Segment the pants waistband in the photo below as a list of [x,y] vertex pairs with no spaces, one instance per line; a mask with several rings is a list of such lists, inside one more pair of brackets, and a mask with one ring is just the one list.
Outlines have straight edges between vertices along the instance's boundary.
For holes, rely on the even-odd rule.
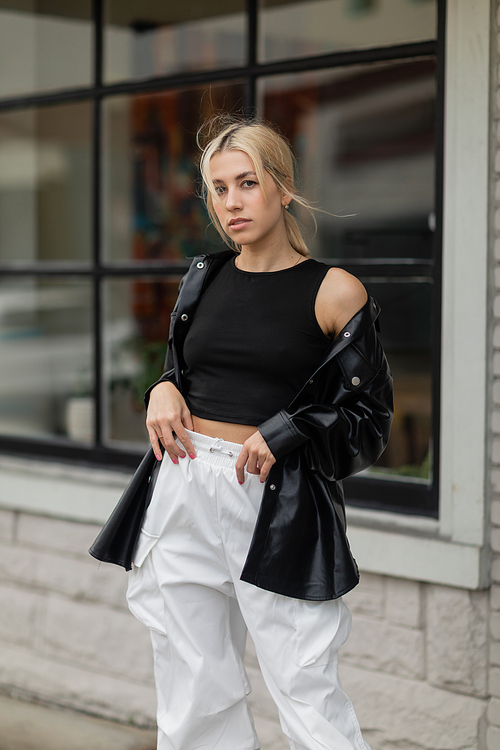
[[235,464],[243,446],[241,444],[229,442],[219,438],[215,438],[188,430],[186,430],[196,451],[197,458],[216,466],[230,469],[234,468]]

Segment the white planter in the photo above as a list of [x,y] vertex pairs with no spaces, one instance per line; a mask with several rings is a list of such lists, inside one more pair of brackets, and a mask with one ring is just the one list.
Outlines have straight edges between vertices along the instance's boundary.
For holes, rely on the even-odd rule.
[[68,399],[66,406],[66,413],[65,417],[67,434],[70,439],[78,442],[93,443],[95,416],[95,405],[93,397],[73,397]]

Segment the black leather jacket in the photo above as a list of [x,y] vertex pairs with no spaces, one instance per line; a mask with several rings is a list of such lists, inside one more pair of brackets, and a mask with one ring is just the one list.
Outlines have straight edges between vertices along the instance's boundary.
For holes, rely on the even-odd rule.
[[[380,312],[379,304],[370,297],[332,342],[321,364],[287,407],[257,427],[276,459],[266,483],[257,522],[241,579],[262,588],[290,597],[311,600],[330,600],[345,594],[358,583],[359,573],[347,541],[344,499],[341,480],[372,465],[382,453],[388,440],[393,413],[392,396],[392,379],[386,358],[377,337],[375,322]],[[151,389],[160,382],[169,380],[183,392],[183,343],[203,288],[224,263],[234,256],[233,250],[214,254],[196,256],[181,284],[178,300],[172,313],[165,373],[145,394],[146,407]]]

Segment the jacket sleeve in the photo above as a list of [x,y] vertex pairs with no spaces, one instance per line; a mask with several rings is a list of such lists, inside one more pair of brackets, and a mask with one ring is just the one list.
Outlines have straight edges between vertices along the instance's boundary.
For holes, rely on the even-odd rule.
[[362,336],[344,349],[329,362],[317,376],[318,382],[310,386],[315,395],[312,403],[302,398],[295,405],[279,412],[257,427],[274,455],[278,459],[294,449],[303,446],[308,466],[328,479],[342,479],[368,468],[376,461],[383,451],[388,441],[393,413],[392,376],[373,324]]
[[167,351],[167,354],[165,366],[165,371],[160,378],[147,389],[144,396],[144,402],[146,410],[147,410],[149,404],[150,396],[151,392],[156,385],[163,382],[170,382],[178,388],[177,380],[175,374],[175,370],[172,362],[172,367],[169,367],[169,353],[171,356],[171,351],[170,346]]

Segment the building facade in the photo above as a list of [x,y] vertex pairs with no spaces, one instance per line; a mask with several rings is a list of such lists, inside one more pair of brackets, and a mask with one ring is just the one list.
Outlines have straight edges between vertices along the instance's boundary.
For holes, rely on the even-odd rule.
[[[0,2],[0,145],[0,545],[0,688],[14,695],[35,698],[138,724],[153,723],[155,707],[149,637],[124,606],[125,573],[90,559],[87,548],[115,504],[146,444],[140,395],[161,368],[169,313],[190,255],[218,246],[196,194],[195,135],[199,124],[217,110],[262,114],[278,124],[297,153],[303,192],[326,211],[309,237],[312,255],[355,272],[382,304],[382,336],[395,376],[396,416],[390,446],[375,469],[347,484],[349,537],[362,573],[361,584],[346,598],[354,614],[353,631],[341,654],[341,674],[372,749],[495,750],[500,746],[500,35],[500,4],[495,0],[316,0],[301,2],[193,3],[174,11],[157,2],[74,2],[46,2]],[[279,734],[273,709],[259,706],[267,732]],[[250,651],[249,673],[260,678]]]

